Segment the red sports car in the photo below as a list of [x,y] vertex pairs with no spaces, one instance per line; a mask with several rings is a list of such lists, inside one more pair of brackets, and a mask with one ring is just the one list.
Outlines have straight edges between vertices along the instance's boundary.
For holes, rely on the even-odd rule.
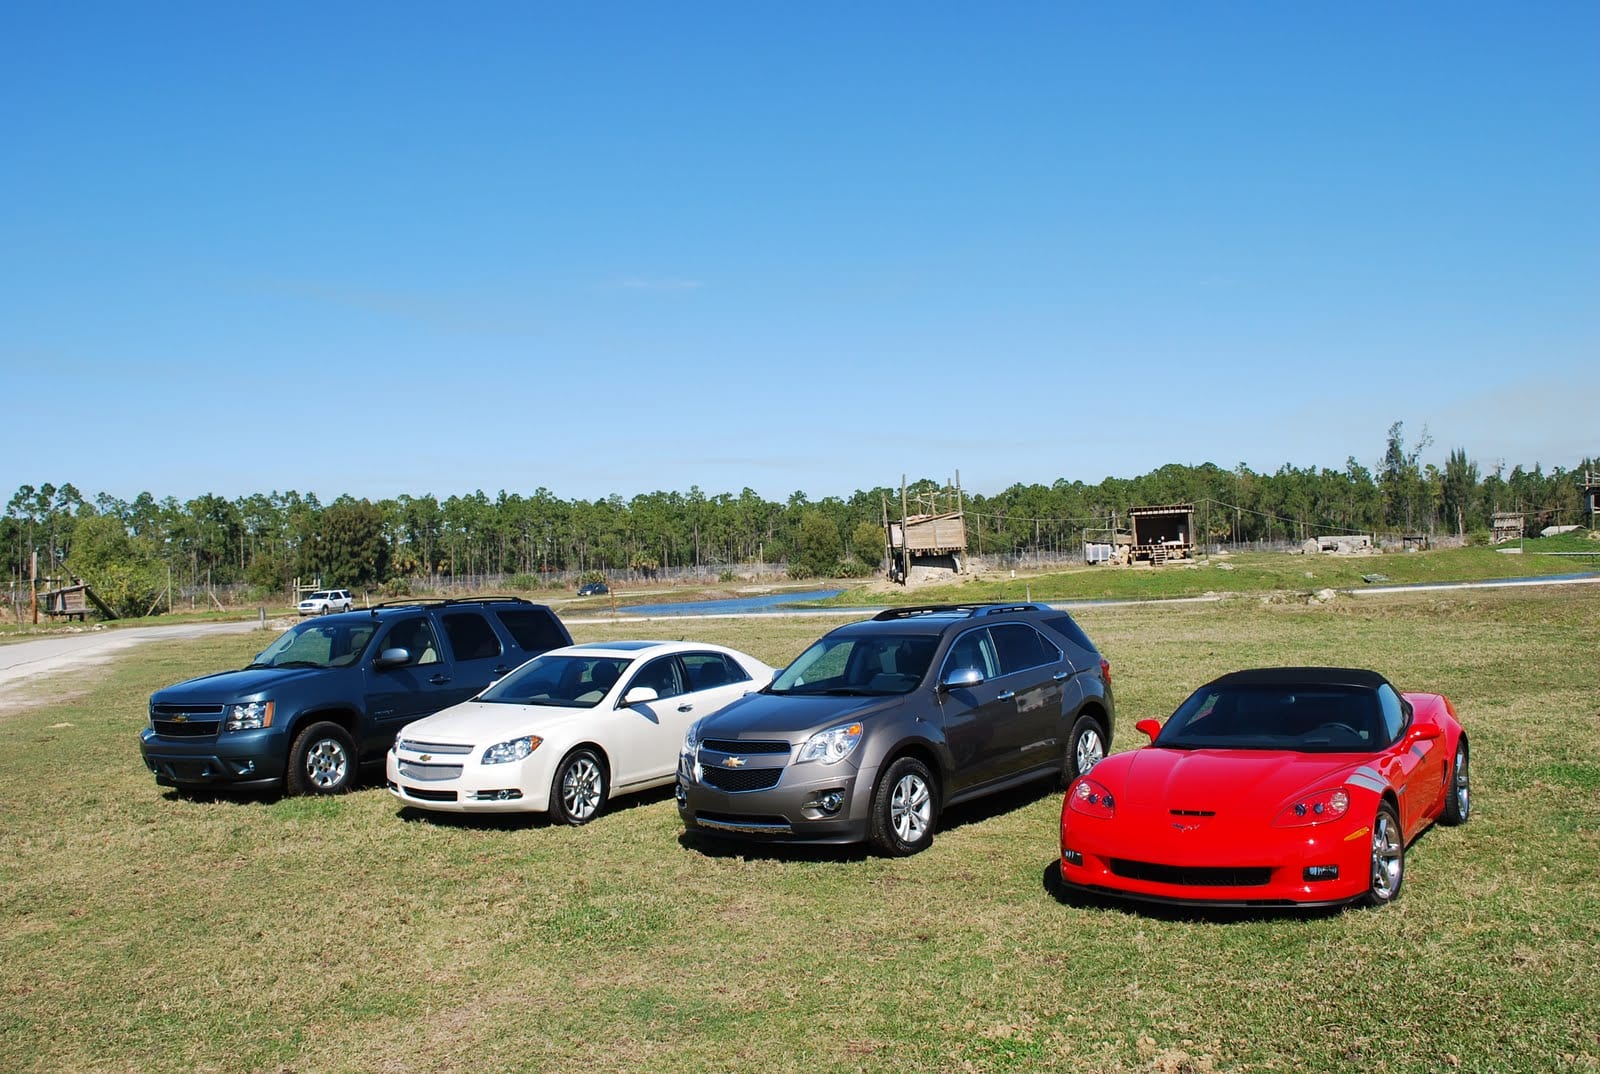
[[1433,693],[1402,693],[1373,671],[1332,668],[1273,668],[1232,672],[1200,688],[1164,723],[1142,720],[1136,726],[1152,739],[1146,747],[1110,756],[1070,784],[1062,811],[1060,875],[1067,889],[1156,902],[1236,906],[1386,904],[1398,896],[1402,887],[1406,846],[1431,823],[1462,824],[1471,813],[1468,738],[1447,698]]

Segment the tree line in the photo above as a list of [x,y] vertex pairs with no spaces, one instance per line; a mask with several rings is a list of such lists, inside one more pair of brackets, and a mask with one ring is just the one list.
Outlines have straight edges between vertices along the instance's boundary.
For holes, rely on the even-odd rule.
[[[436,584],[467,576],[523,575],[530,586],[551,575],[723,568],[752,563],[783,564],[796,576],[857,576],[877,571],[884,553],[883,514],[899,518],[901,491],[884,486],[814,501],[800,491],[777,503],[753,492],[708,494],[697,487],[593,500],[563,499],[543,487],[528,494],[406,495],[374,501],[344,495],[325,505],[311,492],[255,493],[230,500],[210,493],[185,501],[142,492],[129,502],[103,493],[88,498],[72,485],[21,485],[0,520],[0,543],[14,587],[31,577],[87,580],[123,614],[149,614],[168,585],[248,585],[264,593],[285,592],[296,578],[406,593],[411,583]],[[1529,531],[1584,520],[1583,475],[1600,467],[1587,457],[1570,470],[1496,466],[1486,472],[1461,449],[1451,450],[1442,468],[1419,461],[1429,436],[1407,445],[1402,423],[1396,422],[1373,469],[1350,457],[1343,469],[1285,466],[1272,473],[1218,466],[1169,464],[1136,478],[1014,485],[995,495],[964,494],[970,551],[986,555],[1074,555],[1086,536],[1118,527],[1133,506],[1196,503],[1196,541],[1223,543],[1296,540],[1337,532],[1468,534],[1486,530],[1497,511],[1521,511]],[[948,485],[922,478],[906,489],[912,513],[950,504]]]

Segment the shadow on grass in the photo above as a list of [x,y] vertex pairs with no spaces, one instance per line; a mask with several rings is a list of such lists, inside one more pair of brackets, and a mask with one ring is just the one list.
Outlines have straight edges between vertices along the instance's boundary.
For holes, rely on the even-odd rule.
[[[395,815],[405,823],[426,823],[442,827],[468,828],[498,831],[518,831],[541,828],[560,828],[569,826],[552,823],[548,813],[531,811],[487,812],[461,812],[430,810],[408,805],[400,805]],[[670,785],[607,799],[602,809],[588,824],[604,824],[608,817],[659,804],[672,798],[674,788]]]
[[1172,904],[1132,898],[1121,898],[1067,885],[1061,880],[1059,862],[1053,858],[1042,871],[1041,882],[1046,893],[1062,904],[1080,909],[1113,912],[1171,922],[1226,924],[1242,924],[1284,920],[1285,918],[1310,919],[1333,917],[1345,911],[1345,906],[1221,906]]

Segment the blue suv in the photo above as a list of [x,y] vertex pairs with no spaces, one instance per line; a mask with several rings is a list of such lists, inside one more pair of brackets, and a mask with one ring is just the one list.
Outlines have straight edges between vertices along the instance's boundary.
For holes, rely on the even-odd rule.
[[307,620],[280,636],[243,669],[196,678],[158,691],[149,698],[149,727],[141,733],[140,752],[158,784],[192,791],[281,787],[292,794],[333,794],[350,788],[360,764],[381,760],[403,725],[476,695],[491,682],[543,651],[571,644],[569,632],[549,608],[516,597],[465,600],[407,601]]

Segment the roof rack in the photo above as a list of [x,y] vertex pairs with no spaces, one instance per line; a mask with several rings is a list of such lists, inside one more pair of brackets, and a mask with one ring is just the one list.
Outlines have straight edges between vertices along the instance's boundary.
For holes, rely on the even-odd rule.
[[375,612],[379,609],[393,607],[438,607],[467,604],[502,603],[533,604],[524,597],[504,595],[491,595],[478,597],[458,598],[403,598],[371,604],[369,610]]
[[1051,610],[1045,605],[1029,602],[1011,603],[957,604],[901,607],[888,609],[873,616],[873,620],[884,621],[940,614],[951,615],[965,614],[968,618],[1014,612]]

